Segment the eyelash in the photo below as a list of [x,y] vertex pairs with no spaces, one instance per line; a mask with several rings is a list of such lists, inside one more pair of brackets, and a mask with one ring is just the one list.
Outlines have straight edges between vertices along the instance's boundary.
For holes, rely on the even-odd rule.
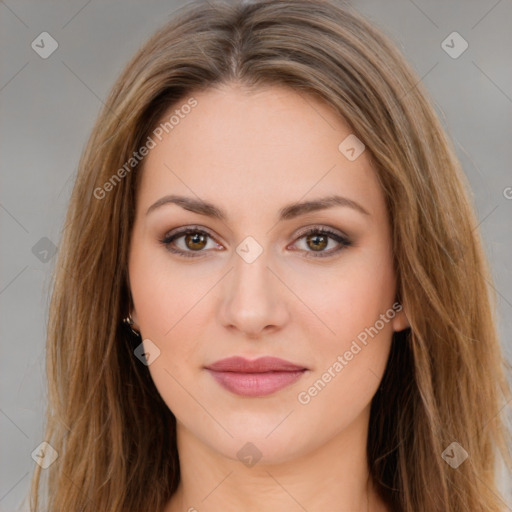
[[[315,226],[300,234],[296,241],[313,234],[326,235],[330,238],[341,244],[340,248],[326,252],[322,252],[306,251],[306,253],[314,253],[305,255],[306,258],[326,258],[338,253],[347,247],[351,246],[352,242],[345,236],[333,231],[328,228]],[[185,251],[171,247],[172,242],[188,234],[203,234],[213,239],[213,237],[206,231],[197,227],[190,227],[172,234],[168,234],[162,239],[160,241],[165,247],[169,251],[184,257],[191,258],[201,257],[201,253],[206,251],[197,251],[194,255],[194,251]]]

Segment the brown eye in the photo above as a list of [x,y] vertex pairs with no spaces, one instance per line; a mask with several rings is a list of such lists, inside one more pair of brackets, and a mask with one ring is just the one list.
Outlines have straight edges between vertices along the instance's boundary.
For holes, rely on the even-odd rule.
[[[200,229],[188,228],[177,232],[166,235],[160,242],[171,252],[177,254],[187,257],[198,257],[207,252],[205,249],[207,247],[209,240],[213,240],[212,236],[208,233]],[[218,244],[213,244],[218,247]]]
[[[333,256],[345,248],[351,246],[352,244],[351,240],[345,235],[331,230],[331,229],[319,227],[315,227],[303,232],[299,237],[298,241],[301,241],[304,247],[302,249],[305,257],[326,257]],[[330,242],[334,242],[334,245],[339,247],[329,250],[325,250],[328,246]]]
[[328,243],[328,237],[324,235],[312,234],[314,235],[308,235],[306,239],[306,243],[307,243],[309,247],[315,251],[321,251],[327,247]]
[[203,249],[206,245],[206,237],[203,233],[195,232],[197,233],[189,234],[185,235],[185,239],[184,237],[186,247],[192,250],[199,250]]

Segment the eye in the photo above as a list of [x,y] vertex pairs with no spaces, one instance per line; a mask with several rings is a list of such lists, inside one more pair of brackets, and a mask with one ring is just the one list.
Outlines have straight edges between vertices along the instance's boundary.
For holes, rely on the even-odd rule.
[[[303,250],[307,253],[304,257],[327,257],[332,255],[353,244],[347,236],[331,230],[327,228],[313,227],[300,234],[298,241],[305,239],[306,249]],[[186,257],[200,257],[207,247],[208,239],[213,237],[205,230],[194,227],[191,227],[174,232],[171,232],[159,241],[171,252]],[[335,241],[340,247],[334,249],[329,251],[323,251],[329,245],[329,241]],[[182,239],[183,244],[181,247],[177,242]],[[214,247],[221,248],[219,244],[213,243]]]
[[[203,250],[207,244],[208,238],[212,238],[209,233],[201,229],[194,227],[190,227],[167,235],[160,241],[170,252],[181,255],[185,257],[197,257],[202,255],[196,253],[204,252]],[[184,246],[176,248],[173,244],[177,245],[176,242],[183,238]],[[218,243],[214,245],[218,247]]]
[[[345,248],[352,245],[352,243],[346,235],[333,231],[330,228],[314,227],[300,234],[298,241],[305,239],[306,252],[305,257],[328,257],[338,253]],[[333,240],[341,246],[329,251],[323,251],[328,245],[330,240]],[[310,251],[307,249],[313,249]]]

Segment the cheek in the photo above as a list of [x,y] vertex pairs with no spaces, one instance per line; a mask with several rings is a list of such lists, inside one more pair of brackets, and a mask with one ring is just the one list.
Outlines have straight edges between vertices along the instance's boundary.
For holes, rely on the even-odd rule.
[[183,390],[178,383],[185,383],[198,370],[203,361],[197,347],[205,337],[205,329],[211,324],[212,312],[208,298],[209,292],[218,280],[218,276],[204,266],[202,271],[198,265],[177,264],[162,250],[140,245],[131,252],[129,261],[130,283],[137,322],[144,339],[149,339],[157,346],[160,352],[158,357],[150,364],[149,369],[156,386],[169,406],[182,396]]
[[146,244],[140,244],[133,248],[130,254],[129,264],[130,284],[136,317],[144,337],[161,341],[171,337],[192,304],[198,300],[198,287],[194,287],[184,272],[180,272],[175,265],[170,264],[170,259],[162,248],[150,247]]
[[[190,414],[193,410],[194,404],[182,386],[187,382],[186,389],[191,387],[183,373],[190,370],[190,356],[194,353],[195,343],[200,337],[199,330],[205,323],[197,318],[201,313],[201,298],[211,285],[207,283],[196,286],[191,285],[191,273],[180,271],[170,263],[165,254],[139,245],[131,251],[129,262],[130,284],[137,322],[144,340],[151,340],[159,349],[159,354],[148,367],[149,372],[156,387],[169,408],[179,415]],[[198,410],[193,412],[199,416],[203,411]]]
[[315,372],[303,383],[296,398],[296,402],[303,414],[304,421],[311,422],[313,418],[323,418],[323,435],[333,435],[350,424],[368,406],[379,386],[387,364],[393,333],[391,321],[395,313],[390,309],[393,303],[393,291],[392,283],[384,289],[375,282],[375,273],[370,279],[366,273],[355,273],[348,279],[342,280],[342,288],[337,287],[324,301],[329,301],[324,312],[329,312],[326,322],[335,334],[324,329],[325,335],[315,337]]
[[[304,297],[306,302],[315,315],[298,315],[297,320],[303,323],[303,329],[310,329],[309,337],[323,343],[324,351],[340,350],[377,321],[394,303],[396,284],[391,261],[381,253],[374,256],[353,258],[334,272],[316,273],[313,288],[306,276],[296,280],[297,295]],[[391,326],[389,321],[384,327],[379,322],[379,329],[389,334]],[[313,331],[313,325],[317,326],[315,334]]]
[[321,326],[321,334],[310,338],[315,340],[316,362],[315,371],[307,385],[316,386],[311,391],[311,398],[315,397],[315,408],[327,407],[332,400],[342,405],[342,411],[356,413],[358,409],[369,401],[377,389],[386,366],[393,334],[392,323],[395,312],[392,308],[395,297],[395,279],[391,259],[385,251],[377,252],[352,260],[346,271],[337,273],[336,277],[326,280],[323,294],[317,292],[309,297],[319,315],[325,326]]

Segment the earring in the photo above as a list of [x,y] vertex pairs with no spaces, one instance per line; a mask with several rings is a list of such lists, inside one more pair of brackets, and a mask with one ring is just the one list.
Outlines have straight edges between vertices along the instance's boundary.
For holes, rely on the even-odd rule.
[[130,328],[130,329],[135,335],[141,337],[140,332],[136,331],[138,330],[133,329],[134,322],[131,316],[131,313],[129,313],[128,316],[123,319],[123,323]]

